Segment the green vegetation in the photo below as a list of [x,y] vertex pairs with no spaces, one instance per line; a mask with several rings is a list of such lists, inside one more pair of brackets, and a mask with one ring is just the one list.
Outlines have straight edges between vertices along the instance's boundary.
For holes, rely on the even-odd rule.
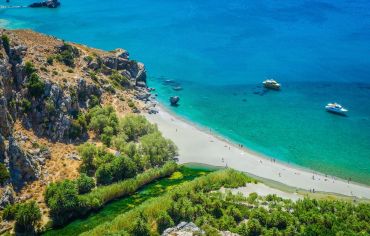
[[20,102],[20,108],[22,112],[26,113],[30,111],[32,106],[31,102],[27,99],[26,98],[22,98],[22,100]]
[[141,172],[154,167],[162,167],[167,161],[172,161],[177,154],[177,149],[173,142],[164,138],[158,130],[156,126],[151,124],[142,116],[135,116],[129,115],[119,121],[112,107],[100,108],[102,107],[96,107],[91,110],[87,116],[87,120],[89,120],[89,127],[99,135],[102,142],[108,146],[112,145],[118,150],[117,155],[113,155],[102,147],[97,147],[92,144],[85,144],[79,147],[79,151],[82,158],[82,163],[80,167],[80,172],[91,176],[95,176],[99,185],[106,185],[126,178],[130,178]]
[[83,216],[92,210],[96,210],[99,209],[107,203],[115,199],[132,194],[138,190],[141,187],[155,180],[172,174],[176,170],[177,166],[175,163],[169,162],[161,168],[152,169],[136,176],[136,177],[118,182],[111,185],[96,188],[86,194],[79,194],[79,180],[76,181],[66,180],[57,183],[53,183],[48,186],[45,193],[45,200],[50,210],[50,214],[53,220],[53,225],[62,225],[74,218]]
[[84,194],[90,192],[95,186],[95,180],[91,177],[90,177],[85,174],[81,174],[79,178],[76,181],[79,194]]
[[33,63],[28,61],[25,64],[24,69],[24,73],[25,71],[26,76],[30,76],[31,75],[37,71]]
[[7,169],[3,163],[0,163],[0,185],[4,184],[10,177],[10,174]]
[[84,60],[88,63],[91,63],[93,61],[93,57],[89,55],[85,57],[84,56]]
[[128,79],[117,71],[113,71],[111,77],[110,75],[110,79],[123,87],[126,87],[130,85],[130,83]]
[[64,227],[62,228],[46,231],[44,235],[53,236],[57,236],[61,235],[66,236],[71,236],[78,235],[95,227],[106,222],[111,222],[116,217],[133,209],[146,201],[164,194],[165,192],[170,191],[176,186],[184,182],[190,181],[200,176],[203,176],[211,172],[207,169],[199,168],[190,168],[182,166],[171,175],[154,181],[140,188],[133,194],[129,196],[124,196],[118,199],[105,204],[103,208],[89,213],[87,217],[80,218],[73,221]]
[[54,101],[49,98],[45,100],[45,106],[46,110],[49,114],[53,114],[56,110],[55,106]]
[[2,44],[7,54],[8,52],[9,54],[10,46],[10,40],[8,36],[4,34],[1,36]]
[[74,59],[79,56],[79,50],[75,47],[69,44],[65,43],[64,44],[64,45],[60,47],[60,51],[58,55],[56,55],[56,59],[60,62],[64,63],[67,66],[71,67],[75,67],[75,64]]
[[96,106],[90,110],[88,115],[89,119],[89,128],[99,135],[103,135],[104,134],[104,130],[108,132],[112,131],[112,135],[116,133],[117,131],[118,123],[118,119],[113,107],[110,106],[103,108]]
[[89,107],[92,108],[93,108],[100,105],[100,98],[98,96],[92,95],[90,98],[89,103]]
[[26,85],[31,96],[36,97],[41,97],[44,92],[45,86],[45,82],[40,78],[36,72],[33,72],[29,77]]
[[230,170],[216,172],[177,187],[161,197],[149,201],[129,212],[117,217],[111,222],[103,224],[88,232],[83,235],[102,235],[113,234],[123,230],[131,233],[135,231],[137,226],[131,223],[140,221],[140,228],[150,228],[150,235],[157,235],[170,225],[177,224],[182,221],[195,222],[208,235],[218,235],[218,231],[230,231],[242,236],[257,235],[370,235],[370,204],[355,204],[343,201],[319,200],[306,198],[295,202],[283,199],[275,195],[269,195],[265,197],[261,197],[254,193],[245,198],[242,194],[234,195],[229,192],[224,193],[212,191],[222,186],[229,187],[237,187],[253,180],[246,177],[242,177],[240,173]]
[[82,135],[86,133],[87,129],[87,123],[85,115],[80,113],[80,114],[77,115],[77,118],[72,120],[71,123],[69,131],[69,138],[74,139],[81,137],[82,137]]
[[47,64],[52,65],[53,65],[54,61],[54,56],[48,56],[47,59]]
[[[152,198],[128,212],[115,218],[114,220],[100,225],[94,228],[93,230],[85,232],[83,235],[118,235],[122,232],[129,232],[132,236],[138,229],[142,229],[145,231],[139,231],[146,233],[145,229],[150,229],[150,235],[158,235],[159,233],[158,228],[162,229],[167,225],[172,225],[172,221],[167,217],[171,215],[168,212],[174,200],[182,196],[182,194],[188,195],[197,193],[198,192],[209,192],[213,190],[216,190],[223,186],[228,187],[237,187],[245,185],[246,182],[250,182],[253,180],[241,173],[230,169],[218,171],[196,179],[192,181],[181,184],[173,188],[158,198]],[[198,214],[197,209],[192,206],[190,208],[190,213],[194,214]],[[185,207],[182,208],[186,210]]]
[[50,210],[50,214],[53,220],[54,225],[62,225],[68,221],[69,219],[74,217],[79,214],[80,204],[81,206],[78,196],[78,191],[77,186],[75,182],[70,180],[66,180],[56,183],[51,183],[47,188],[45,192],[45,201],[48,206]]
[[34,232],[34,229],[37,223],[41,218],[41,212],[36,202],[34,201],[29,201],[31,202],[20,203],[6,206],[3,212],[2,218],[9,221],[11,220],[15,220],[15,229],[17,233],[20,232],[25,232],[29,233]]
[[120,121],[119,126],[119,130],[127,136],[127,140],[125,141],[138,141],[139,137],[141,137],[148,134],[153,133],[157,131],[157,127],[148,122],[144,116],[130,115],[128,115],[121,120]]

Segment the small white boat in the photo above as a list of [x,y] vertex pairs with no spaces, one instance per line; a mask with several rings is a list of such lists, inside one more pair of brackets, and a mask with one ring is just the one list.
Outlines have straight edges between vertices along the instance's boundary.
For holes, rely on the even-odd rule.
[[345,114],[349,111],[348,110],[344,108],[344,107],[337,103],[328,103],[325,107],[325,109],[329,112],[342,115],[347,115]]
[[263,83],[263,84],[265,88],[279,90],[281,86],[278,82],[272,79],[267,79],[269,80],[265,80]]

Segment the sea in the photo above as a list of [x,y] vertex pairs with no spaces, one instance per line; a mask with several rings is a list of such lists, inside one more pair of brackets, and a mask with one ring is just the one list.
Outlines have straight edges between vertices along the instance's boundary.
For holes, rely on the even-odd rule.
[[[370,185],[370,2],[366,0],[160,0],[153,1],[145,0],[126,1],[122,0],[61,0],[61,7],[57,9],[42,9],[20,8],[33,2],[28,0],[11,0],[0,0],[0,26],[10,29],[27,28],[71,41],[106,50],[125,47],[130,53],[131,59],[144,62],[148,73],[148,85],[156,89],[160,103],[174,113],[202,127],[206,127],[225,138],[283,162],[304,167],[319,172]],[[349,109],[348,116],[338,116],[325,111],[325,105],[330,102],[337,102]],[[281,83],[282,87],[280,91],[265,90],[261,85],[266,78],[273,78]],[[180,96],[179,106],[173,108],[169,103],[169,96]]]

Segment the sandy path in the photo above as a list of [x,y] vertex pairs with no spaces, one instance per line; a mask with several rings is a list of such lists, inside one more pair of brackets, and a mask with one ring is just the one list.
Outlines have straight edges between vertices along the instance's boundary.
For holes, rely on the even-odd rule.
[[349,183],[338,178],[315,173],[312,171],[303,169],[272,161],[271,159],[267,158],[248,150],[239,148],[239,147],[199,129],[192,125],[167,112],[163,108],[159,107],[159,113],[155,115],[146,115],[149,121],[157,124],[164,136],[174,141],[179,149],[179,163],[201,163],[216,166],[226,166],[264,178],[276,181],[295,188],[325,192],[370,199],[370,187],[354,183]]

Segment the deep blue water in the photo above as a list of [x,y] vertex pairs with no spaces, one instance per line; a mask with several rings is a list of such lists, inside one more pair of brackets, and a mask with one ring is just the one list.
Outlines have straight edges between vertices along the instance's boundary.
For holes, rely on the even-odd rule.
[[[9,28],[29,28],[65,39],[104,49],[124,48],[130,51],[131,57],[145,63],[149,72],[150,85],[156,87],[159,94],[159,100],[168,106],[168,96],[177,94],[181,96],[181,106],[170,109],[198,124],[208,126],[225,136],[258,151],[281,160],[345,178],[349,177],[363,183],[370,183],[370,3],[364,0],[308,1],[288,0],[284,1],[250,0],[143,0],[129,1],[107,0],[90,0],[82,1],[62,0],[62,7],[58,9],[0,9],[0,24]],[[273,77],[283,84],[282,92],[268,92],[262,96],[253,92],[262,90],[257,87],[266,77]],[[322,107],[329,101],[340,102],[350,110],[349,117],[339,117],[325,112]],[[165,79],[176,80],[185,90],[177,92],[162,84]],[[11,5],[26,5],[32,1],[11,0]],[[7,5],[4,0],[0,5]]]

